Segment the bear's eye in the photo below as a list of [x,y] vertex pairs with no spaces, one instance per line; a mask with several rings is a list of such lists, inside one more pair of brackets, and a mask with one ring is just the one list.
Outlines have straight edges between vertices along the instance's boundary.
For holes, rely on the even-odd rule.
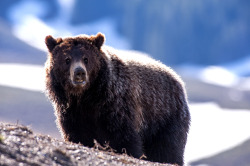
[[71,60],[68,56],[65,60],[66,64],[69,64]]
[[88,64],[88,60],[89,59],[85,58],[83,59],[85,64]]

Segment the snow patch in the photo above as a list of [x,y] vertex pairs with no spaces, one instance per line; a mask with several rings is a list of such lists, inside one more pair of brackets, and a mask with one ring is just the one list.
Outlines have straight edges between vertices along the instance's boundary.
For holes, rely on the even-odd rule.
[[216,66],[211,66],[204,68],[199,74],[200,79],[205,82],[212,84],[221,85],[221,86],[225,86],[229,87],[230,86],[234,86],[236,85],[238,81],[238,77],[231,72],[222,67]]
[[45,76],[44,67],[37,65],[31,65],[11,64],[1,64],[0,62],[0,85],[5,86],[19,88],[29,90],[37,91],[41,91],[43,92],[45,88]]
[[185,156],[186,164],[191,162],[202,158],[211,156],[231,148],[241,143],[250,138],[250,133],[245,131],[248,131],[248,126],[250,126],[250,111],[246,110],[224,109],[220,108],[216,103],[197,103],[193,104],[190,104],[191,121],[191,125],[190,130],[186,147]]
[[246,57],[235,61],[227,64],[221,65],[224,67],[228,70],[236,75],[244,77],[249,76],[250,76],[250,56],[246,56]]
[[56,32],[56,30],[48,26],[38,18],[31,15],[29,15],[22,18],[23,22],[20,24],[15,24],[12,28],[13,33],[16,37],[30,45],[44,51],[48,51],[47,50],[46,46],[44,42],[45,41],[45,37],[49,34],[55,34]]
[[250,56],[248,56],[244,58],[232,63],[217,65],[219,66],[202,66],[191,64],[187,64],[181,65],[176,68],[179,73],[183,76],[200,80],[203,82],[220,86],[229,87],[235,88],[239,90],[250,90]]

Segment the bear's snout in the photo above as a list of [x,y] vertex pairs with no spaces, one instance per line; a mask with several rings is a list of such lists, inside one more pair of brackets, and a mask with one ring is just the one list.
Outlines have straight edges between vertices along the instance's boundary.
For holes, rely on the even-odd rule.
[[86,73],[84,69],[80,67],[79,67],[74,70],[73,83],[76,84],[85,84],[86,82]]

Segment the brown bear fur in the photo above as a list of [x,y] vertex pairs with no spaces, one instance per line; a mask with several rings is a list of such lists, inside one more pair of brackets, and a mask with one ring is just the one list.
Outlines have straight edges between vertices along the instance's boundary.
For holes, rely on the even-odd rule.
[[183,165],[183,156],[189,128],[190,116],[183,82],[175,72],[161,63],[150,58],[134,52],[128,52],[118,51],[108,47],[103,46],[105,38],[103,34],[99,33],[95,36],[88,36],[84,35],[62,39],[61,38],[55,39],[51,36],[47,36],[45,41],[49,51],[48,58],[46,64],[46,92],[49,98],[53,103],[58,126],[65,140],[85,145],[91,147],[94,145],[94,138],[99,143],[103,145],[107,143],[120,154],[126,149],[127,154],[131,155],[138,158],[144,154],[148,160]]

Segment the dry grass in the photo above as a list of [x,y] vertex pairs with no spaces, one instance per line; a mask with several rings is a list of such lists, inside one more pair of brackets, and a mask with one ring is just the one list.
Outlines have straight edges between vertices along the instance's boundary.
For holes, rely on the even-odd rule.
[[4,139],[4,138],[1,134],[0,136],[0,143],[3,143]]

